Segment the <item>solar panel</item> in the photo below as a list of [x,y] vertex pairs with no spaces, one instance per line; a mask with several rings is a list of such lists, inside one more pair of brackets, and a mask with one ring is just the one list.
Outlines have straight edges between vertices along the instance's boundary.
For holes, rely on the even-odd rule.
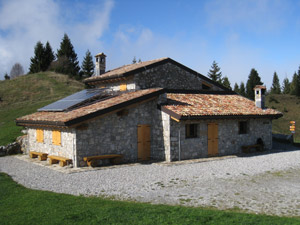
[[81,104],[94,98],[96,98],[104,94],[105,90],[107,90],[107,88],[104,88],[100,89],[86,89],[79,92],[73,94],[55,102],[43,107],[37,110],[40,111],[65,111],[78,105],[79,104]]

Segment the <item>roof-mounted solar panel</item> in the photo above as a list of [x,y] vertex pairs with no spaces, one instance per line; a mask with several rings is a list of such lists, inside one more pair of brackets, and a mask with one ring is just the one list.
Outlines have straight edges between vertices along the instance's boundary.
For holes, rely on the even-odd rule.
[[98,98],[102,96],[107,96],[106,92],[107,88],[103,88],[101,89],[86,89],[79,92],[73,94],[55,102],[41,108],[37,110],[40,111],[54,111],[58,112],[62,111],[66,111],[91,100],[95,98]]

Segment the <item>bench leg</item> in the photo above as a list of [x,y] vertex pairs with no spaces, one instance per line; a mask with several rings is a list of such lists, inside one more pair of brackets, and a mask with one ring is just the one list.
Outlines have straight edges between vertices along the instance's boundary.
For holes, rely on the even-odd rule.
[[37,158],[38,156],[37,155],[33,153],[29,153],[30,158]]
[[60,160],[59,163],[60,166],[62,167],[66,166],[67,162],[66,164],[66,161],[64,161]]
[[43,161],[47,160],[47,156],[45,155],[39,155],[38,158],[40,161]]
[[97,160],[92,159],[88,161],[87,160],[87,165],[92,167],[96,167],[98,165]]
[[49,162],[51,165],[54,164],[58,163],[58,160],[49,158]]

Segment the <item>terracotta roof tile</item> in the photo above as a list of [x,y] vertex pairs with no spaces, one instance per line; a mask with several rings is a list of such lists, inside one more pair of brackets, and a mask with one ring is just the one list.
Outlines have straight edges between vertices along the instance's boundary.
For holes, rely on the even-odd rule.
[[16,119],[17,124],[20,123],[24,124],[29,123],[35,122],[36,123],[41,122],[45,123],[46,122],[55,122],[58,124],[63,124],[78,118],[86,116],[109,108],[144,96],[149,95],[162,91],[161,87],[154,89],[149,89],[136,91],[132,92],[128,92],[112,98],[105,100],[86,106],[67,112],[38,112],[28,115]]
[[169,104],[163,107],[180,116],[232,116],[236,115],[243,116],[260,115],[281,116],[282,114],[278,111],[271,109],[262,109],[255,106],[255,102],[248,99],[239,95],[229,95],[207,94],[167,94]]
[[108,71],[105,73],[101,75],[91,77],[84,80],[84,82],[89,82],[101,79],[107,79],[111,78],[120,77],[125,73],[148,66],[155,63],[168,59],[168,58],[164,57],[166,58],[161,58],[148,61],[125,65],[121,67]]

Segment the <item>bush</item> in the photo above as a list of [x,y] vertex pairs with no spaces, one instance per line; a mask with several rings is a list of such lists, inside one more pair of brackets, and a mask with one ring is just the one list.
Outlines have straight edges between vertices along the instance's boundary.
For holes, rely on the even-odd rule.
[[279,103],[279,102],[274,96],[270,96],[269,100],[270,104],[272,102]]

